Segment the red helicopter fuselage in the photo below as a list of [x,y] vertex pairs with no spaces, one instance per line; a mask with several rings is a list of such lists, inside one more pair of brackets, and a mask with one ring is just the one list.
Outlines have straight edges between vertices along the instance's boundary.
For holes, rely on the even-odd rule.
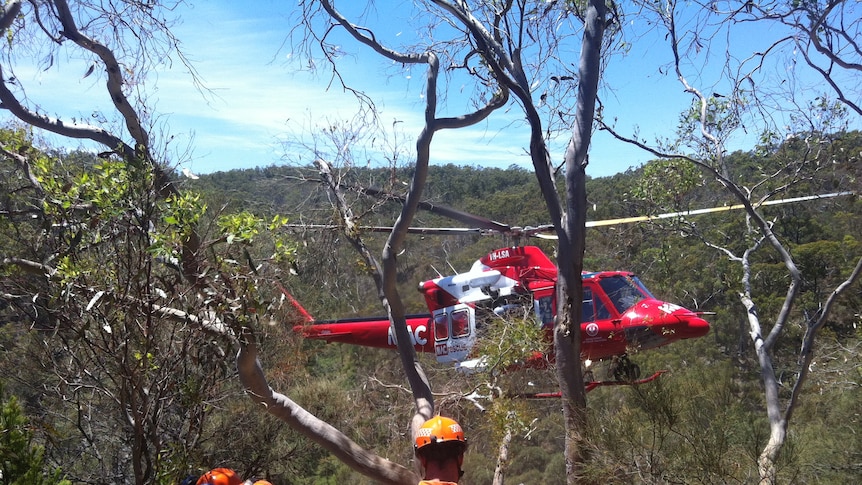
[[[555,316],[556,267],[539,247],[519,246],[494,250],[476,262],[468,272],[421,282],[419,286],[430,313],[408,316],[406,324],[415,350],[435,354],[439,362],[463,363],[472,357],[471,352],[482,327],[492,319],[518,312],[523,315],[529,312],[550,338]],[[634,274],[621,271],[583,273],[583,296],[581,322],[581,359],[596,361],[626,354],[632,351],[656,348],[679,340],[700,337],[708,334],[709,326],[700,313],[691,311],[674,304],[656,300]],[[378,317],[315,322],[297,326],[293,329],[308,338],[381,348],[396,348],[396,340],[387,317]],[[535,360],[553,360],[553,355],[542,355]]]

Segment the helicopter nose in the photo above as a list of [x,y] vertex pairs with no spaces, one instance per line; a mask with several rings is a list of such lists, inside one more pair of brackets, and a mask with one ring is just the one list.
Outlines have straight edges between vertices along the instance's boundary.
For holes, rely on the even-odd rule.
[[666,315],[670,318],[669,323],[672,322],[669,327],[672,327],[672,332],[676,339],[683,339],[696,338],[704,336],[709,332],[710,326],[708,322],[701,317],[706,313],[692,311],[680,306],[671,303],[663,302],[656,302],[660,314]]
[[697,313],[691,312],[683,315],[676,315],[682,320],[683,326],[678,332],[679,337],[683,339],[703,337],[709,332],[710,326],[708,322],[702,318]]

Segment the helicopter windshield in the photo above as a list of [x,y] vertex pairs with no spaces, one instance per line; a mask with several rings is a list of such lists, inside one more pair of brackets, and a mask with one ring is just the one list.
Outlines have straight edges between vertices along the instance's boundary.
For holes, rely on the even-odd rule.
[[621,314],[642,300],[649,298],[654,298],[637,277],[625,275],[618,275],[614,276],[601,278],[599,283],[616,309]]

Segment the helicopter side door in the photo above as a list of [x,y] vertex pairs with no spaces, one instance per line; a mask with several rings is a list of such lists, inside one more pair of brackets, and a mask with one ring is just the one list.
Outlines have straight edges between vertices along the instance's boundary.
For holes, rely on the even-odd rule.
[[626,351],[626,342],[624,330],[621,324],[621,320],[615,308],[608,305],[604,300],[604,290],[593,281],[584,281],[581,323],[582,337],[581,354],[583,359],[590,359],[595,360],[621,354]]
[[476,341],[476,327],[475,308],[465,304],[457,304],[453,306],[443,308],[434,312],[433,317],[435,344],[435,352],[438,362],[444,363],[449,362],[460,362],[467,359]]

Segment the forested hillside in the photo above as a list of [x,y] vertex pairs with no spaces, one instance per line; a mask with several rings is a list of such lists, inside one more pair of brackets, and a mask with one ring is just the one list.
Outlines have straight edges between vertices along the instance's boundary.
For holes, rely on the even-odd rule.
[[[261,359],[272,383],[292,389],[292,398],[351,436],[359,444],[402,464],[411,461],[405,422],[413,404],[395,352],[299,340],[291,330],[296,312],[286,304],[273,321],[256,321],[252,315],[279,302],[278,280],[318,319],[383,313],[366,267],[336,228],[306,228],[338,220],[316,171],[309,167],[269,167],[209,174],[193,180],[175,174],[188,198],[169,209],[156,203],[143,213],[122,167],[82,154],[54,153],[34,168],[42,191],[70,198],[37,204],[41,197],[8,155],[2,161],[0,232],[3,259],[0,301],[0,365],[5,403],[13,394],[28,420],[33,445],[44,451],[44,477],[67,476],[73,483],[115,483],[103,477],[127,477],[139,456],[153,457],[152,483],[175,483],[186,474],[223,464],[280,483],[365,483],[329,454],[250,404],[237,381],[230,343],[183,322],[160,320],[153,311],[132,318],[148,301],[167,306],[163,294],[136,292],[146,278],[168,293],[178,285],[178,271],[168,249],[185,216],[198,215],[215,262],[213,272],[238,299],[223,303],[261,329]],[[668,370],[659,380],[636,387],[599,388],[589,393],[592,480],[601,483],[750,483],[757,479],[757,456],[769,433],[757,360],[737,292],[743,272],[729,256],[747,247],[745,212],[736,210],[587,229],[587,266],[592,270],[629,270],[638,274],[658,298],[711,314],[709,336],[630,356],[646,371]],[[778,470],[783,483],[852,483],[862,472],[862,293],[857,283],[837,301],[816,343],[815,356]],[[423,356],[442,411],[459,416],[470,440],[464,484],[491,484],[503,421],[516,419],[507,483],[565,484],[558,402],[502,398],[532,382],[541,391],[553,391],[555,381],[549,371],[521,371],[508,375],[462,375]],[[784,393],[790,393],[796,377],[800,341],[807,319],[821,310],[822,302],[847,276],[862,253],[862,212],[856,194],[765,207],[776,234],[792,253],[804,277],[790,325],[777,347],[775,363]],[[862,134],[837,133],[822,157],[801,168],[790,163],[809,147],[795,139],[767,152],[738,152],[728,156],[729,177],[742,185],[778,174],[750,188],[774,200],[858,190]],[[597,220],[682,211],[736,204],[717,183],[677,164],[657,161],[633,171],[588,181],[589,220]],[[546,211],[530,170],[432,166],[424,199],[515,226],[546,225]],[[553,240],[517,240],[497,235],[410,235],[399,260],[399,283],[411,313],[425,310],[416,286],[421,280],[465,270],[489,250],[516,244],[537,244],[552,256]],[[767,248],[751,254],[752,284],[762,316],[777,311],[787,284],[780,259]],[[379,187],[396,194],[410,175],[409,169],[340,169],[344,187]],[[391,225],[398,203],[347,191],[362,226]],[[422,212],[414,226],[463,227],[438,215]],[[470,392],[487,393],[489,382],[498,388],[498,400],[469,400]],[[242,225],[241,213],[265,222],[286,216],[287,224]],[[261,261],[284,269],[273,278],[262,278]],[[140,227],[171,227],[158,237],[143,237]],[[385,235],[368,232],[363,236],[377,252]],[[50,277],[24,260],[59,268]],[[146,420],[136,421],[125,414],[130,409],[147,410]],[[88,287],[112,287],[114,295],[86,293]],[[225,268],[241,268],[243,277],[225,278]],[[175,307],[191,306],[182,294],[171,300]],[[238,243],[222,249],[224,231]],[[151,400],[149,407],[129,404]]]
[[[715,245],[742,246],[746,241],[734,241],[747,219],[741,210],[588,229],[587,267],[592,270],[621,269],[636,272],[659,298],[711,313],[712,332],[705,338],[634,356],[643,368],[672,370],[656,384],[633,389],[602,389],[589,394],[595,417],[596,473],[616,475],[620,481],[750,481],[756,452],[767,432],[757,367],[743,308],[732,289],[739,285],[740,269]],[[860,424],[859,317],[862,300],[858,287],[842,299],[819,341],[817,367],[791,437],[793,445],[784,458],[789,480],[839,483],[859,472],[862,443],[852,430]],[[766,209],[777,233],[788,244],[806,276],[796,320],[779,352],[778,373],[790,382],[795,369],[803,316],[816,313],[825,295],[846,277],[860,253],[859,203],[855,195],[785,204]],[[337,232],[314,231],[295,234],[305,243],[297,254],[298,276],[290,281],[291,290],[319,318],[382,314],[374,290],[352,250],[339,245]],[[546,224],[546,215],[532,173],[515,168],[431,167],[426,199],[519,227]],[[715,182],[697,177],[682,192],[680,180],[661,172],[678,168],[657,163],[611,177],[591,179],[588,184],[590,221],[723,206],[735,204]],[[230,186],[230,196],[287,216],[295,223],[332,223],[331,210],[310,172],[299,181],[295,167],[270,168],[215,174],[196,182],[204,192]],[[399,260],[402,291],[414,312],[425,308],[414,285],[433,276],[467,270],[472,262],[492,249],[518,243],[539,245],[553,255],[553,243],[536,239],[516,241],[497,235],[459,237],[412,236]],[[553,402],[518,403],[534,421],[529,436],[515,447],[511,472],[515,483],[563,483],[558,452],[562,437]],[[807,173],[796,172],[793,183],[783,188],[775,176],[773,186],[757,189],[779,191],[782,199],[857,189],[860,135],[856,132],[837,137],[827,159]],[[761,174],[786,174],[795,168],[787,163],[808,147],[793,140],[770,153],[738,152],[729,156],[733,181],[760,180]],[[335,372],[346,372],[365,383],[383,364],[398,368],[395,355],[344,346],[308,344],[312,352],[338,355]],[[781,303],[784,280],[778,258],[765,250],[752,261],[763,313]],[[409,173],[355,169],[344,173],[346,183],[367,186],[397,186]],[[489,483],[495,452],[492,440],[482,439],[467,475],[478,483]],[[367,225],[390,224],[396,207],[359,197],[371,209],[360,222]],[[463,403],[459,408],[470,416],[469,425],[479,433],[490,432],[482,413]],[[435,227],[464,227],[433,214],[422,213],[415,225]],[[459,379],[442,368],[438,388],[463,391],[470,384],[446,385]],[[671,196],[662,201],[657,188],[664,183]],[[311,365],[334,366],[322,356]],[[632,473],[649,475],[634,480]],[[641,460],[652,463],[643,470]],[[825,432],[834,423],[835,432]]]

